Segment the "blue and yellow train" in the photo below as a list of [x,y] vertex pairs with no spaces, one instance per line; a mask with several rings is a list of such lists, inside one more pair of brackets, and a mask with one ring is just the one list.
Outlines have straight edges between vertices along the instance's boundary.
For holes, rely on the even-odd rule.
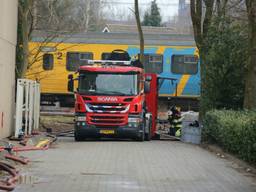
[[[139,41],[137,35],[132,33],[128,34],[122,33],[91,33],[71,35],[60,35],[52,37],[47,34],[38,33],[34,34],[29,44],[30,52],[30,67],[26,76],[31,79],[36,79],[41,82],[42,92],[42,101],[60,101],[62,106],[73,98],[67,91],[67,78],[68,74],[73,73],[78,69],[79,65],[83,65],[87,59],[94,59],[98,60],[107,58],[114,49],[122,49],[127,51],[131,57],[136,57],[139,52]],[[187,105],[192,101],[197,101],[200,94],[200,67],[198,58],[198,54],[193,37],[188,35],[156,34],[145,34],[145,68],[146,72],[152,72],[164,77],[172,77],[177,79],[177,83],[173,83],[166,81],[163,83],[159,91],[159,95],[162,100],[174,97],[180,101],[189,101]]]

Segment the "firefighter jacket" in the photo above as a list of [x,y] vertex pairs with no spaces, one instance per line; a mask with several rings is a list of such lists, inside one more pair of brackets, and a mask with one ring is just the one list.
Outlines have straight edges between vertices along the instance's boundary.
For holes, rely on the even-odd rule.
[[175,134],[176,137],[180,137],[181,135],[182,119],[181,114],[179,113],[175,113],[177,114],[172,114],[169,120],[170,120],[170,129],[174,129],[172,130],[170,131]]

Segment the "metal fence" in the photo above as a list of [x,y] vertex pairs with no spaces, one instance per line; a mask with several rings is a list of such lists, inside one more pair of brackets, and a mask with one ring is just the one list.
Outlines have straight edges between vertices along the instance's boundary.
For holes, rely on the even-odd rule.
[[35,130],[39,129],[40,106],[40,85],[38,82],[26,79],[19,79],[17,80],[16,101],[16,105],[15,126],[15,138],[18,138],[23,135],[31,135],[32,131]]

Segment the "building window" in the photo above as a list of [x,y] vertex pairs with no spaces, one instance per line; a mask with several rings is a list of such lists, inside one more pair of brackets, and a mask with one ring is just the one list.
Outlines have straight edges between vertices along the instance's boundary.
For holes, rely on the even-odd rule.
[[89,52],[68,52],[67,54],[66,69],[69,71],[74,71],[78,70],[79,66],[85,65],[87,60],[92,60],[93,58],[93,53]]
[[194,55],[173,55],[172,58],[171,72],[175,74],[190,74],[188,75],[196,74],[198,71],[198,57]]
[[54,59],[53,54],[44,54],[43,57],[43,69],[46,70],[52,70],[53,69]]
[[159,74],[163,72],[163,56],[159,54],[145,54],[145,58],[144,56],[145,62],[145,66],[144,66],[146,73],[155,73]]
[[104,60],[109,60],[111,53],[105,52],[103,54],[102,52],[101,59]]

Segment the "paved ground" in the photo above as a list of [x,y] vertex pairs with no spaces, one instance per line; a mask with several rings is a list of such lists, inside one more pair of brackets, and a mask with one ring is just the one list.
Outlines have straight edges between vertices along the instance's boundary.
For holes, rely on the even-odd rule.
[[201,192],[256,192],[256,186],[252,179],[241,174],[231,167],[231,163],[212,154],[196,146],[170,141],[133,142],[121,141],[95,141],[75,143],[72,138],[62,138],[55,148],[47,151],[30,152],[25,154],[35,161],[26,167],[22,184],[17,187],[15,191],[26,192],[99,192]]

